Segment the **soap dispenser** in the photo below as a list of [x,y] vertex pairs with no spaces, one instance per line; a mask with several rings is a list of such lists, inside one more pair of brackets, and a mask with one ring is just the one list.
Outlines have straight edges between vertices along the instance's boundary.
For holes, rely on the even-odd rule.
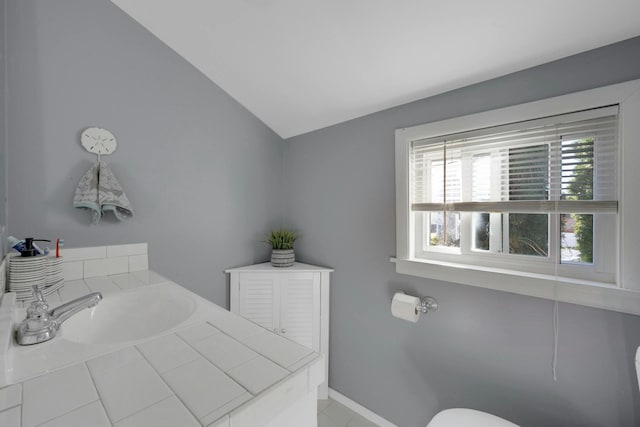
[[50,240],[42,239],[35,239],[31,237],[27,237],[29,238],[25,238],[24,249],[20,250],[22,258],[23,257],[32,257],[38,255],[39,253],[34,247],[33,242],[36,241],[50,242]]

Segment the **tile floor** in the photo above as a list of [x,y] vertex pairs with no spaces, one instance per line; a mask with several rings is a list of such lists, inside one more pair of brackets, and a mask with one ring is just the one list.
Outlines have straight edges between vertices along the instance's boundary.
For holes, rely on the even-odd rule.
[[318,400],[318,427],[377,427],[377,425],[371,422],[339,403],[331,399],[326,400]]

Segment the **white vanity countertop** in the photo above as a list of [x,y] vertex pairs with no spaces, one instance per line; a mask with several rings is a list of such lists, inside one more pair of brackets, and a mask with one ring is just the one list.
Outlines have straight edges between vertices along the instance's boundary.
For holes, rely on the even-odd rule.
[[144,295],[155,292],[183,292],[196,307],[188,319],[154,336],[124,342],[78,342],[65,335],[66,323],[62,325],[56,337],[49,342],[26,347],[13,346],[9,351],[11,369],[4,382],[11,384],[0,389],[0,427],[59,426],[113,426],[120,427],[195,426],[235,427],[264,425],[298,399],[312,391],[324,380],[324,363],[321,355],[233,314],[150,271],[136,272],[67,282],[57,296],[46,297],[49,303],[54,306],[90,292],[101,291],[104,296],[102,303],[113,297]]

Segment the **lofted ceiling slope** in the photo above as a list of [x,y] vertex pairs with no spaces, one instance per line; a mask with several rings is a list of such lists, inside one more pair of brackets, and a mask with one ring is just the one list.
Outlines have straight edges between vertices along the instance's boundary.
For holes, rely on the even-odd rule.
[[588,50],[640,35],[640,0],[522,0],[460,0],[453,2],[429,0],[143,0],[111,0],[207,76],[281,136],[287,138],[405,103],[503,75]]

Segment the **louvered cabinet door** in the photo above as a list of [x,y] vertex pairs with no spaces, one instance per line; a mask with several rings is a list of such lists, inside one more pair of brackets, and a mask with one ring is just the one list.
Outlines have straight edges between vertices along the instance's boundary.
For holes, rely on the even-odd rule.
[[278,275],[255,273],[243,273],[240,279],[238,313],[242,316],[274,332],[278,332],[280,328],[280,304],[278,280]]
[[280,295],[280,334],[316,351],[320,351],[320,273],[301,273],[282,274],[279,287]]

